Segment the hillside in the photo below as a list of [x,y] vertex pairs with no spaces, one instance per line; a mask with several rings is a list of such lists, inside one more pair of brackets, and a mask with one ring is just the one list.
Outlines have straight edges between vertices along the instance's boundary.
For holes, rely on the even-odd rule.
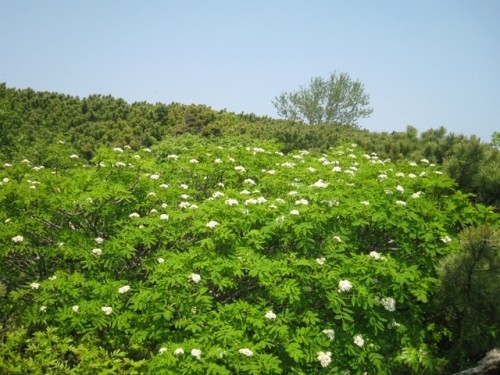
[[248,138],[279,141],[283,152],[299,149],[325,151],[334,146],[345,143],[356,143],[369,153],[374,152],[384,159],[399,160],[419,160],[424,159],[443,166],[444,171],[456,181],[462,191],[475,194],[472,200],[500,208],[500,151],[491,145],[480,142],[477,138],[447,133],[445,128],[431,129],[420,134],[409,125],[406,132],[378,133],[340,125],[311,126],[247,114],[236,114],[225,111],[215,111],[203,105],[168,104],[139,102],[130,104],[121,99],[116,99],[110,96],[93,95],[86,98],[79,98],[61,94],[9,88],[0,84],[0,159],[10,160],[27,158],[38,164],[47,163],[47,150],[55,140],[64,141],[83,157],[90,161],[98,146],[122,147],[128,145],[134,150],[154,145],[166,138],[188,133],[206,137],[241,136]]
[[468,366],[499,342],[497,292],[498,266],[498,215],[482,205],[474,205],[438,167],[425,160],[392,162],[351,143],[320,152],[294,150],[285,154],[281,143],[244,138],[207,138],[187,135],[167,139],[150,148],[99,147],[87,161],[70,145],[55,141],[46,152],[45,166],[26,159],[4,164],[0,169],[0,310],[0,373],[85,373],[274,374],[359,373],[394,374],[445,373]]

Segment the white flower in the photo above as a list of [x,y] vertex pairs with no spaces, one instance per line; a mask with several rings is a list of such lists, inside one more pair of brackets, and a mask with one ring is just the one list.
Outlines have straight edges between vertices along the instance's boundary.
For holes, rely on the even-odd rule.
[[114,147],[116,148],[113,148],[113,151],[120,153],[123,153],[123,149],[118,147]]
[[233,169],[240,172],[246,172],[246,169],[242,166],[237,166]]
[[70,155],[70,158],[73,159],[78,159],[79,158],[78,155],[74,154]]
[[161,220],[167,220],[169,219],[169,215],[167,214],[161,214],[160,217]]
[[409,162],[409,165],[412,166],[417,166],[417,163],[413,162]]
[[287,194],[290,196],[294,196],[300,194],[296,191],[291,191]]
[[391,312],[395,311],[396,307],[396,302],[394,298],[390,297],[383,297],[381,301],[382,304],[386,310]]
[[190,276],[191,280],[195,283],[199,283],[201,279],[201,276],[200,275],[196,273],[192,273]]
[[406,206],[407,204],[405,201],[397,200],[395,203],[400,206]]
[[440,238],[443,243],[447,244],[451,242],[452,240],[449,236],[445,236]]
[[158,180],[160,177],[160,175],[158,174],[152,174],[150,177],[150,179],[154,180]]
[[157,262],[161,264],[162,262],[163,264],[165,260],[164,259],[164,258],[159,257],[158,259],[157,257]]
[[335,337],[335,333],[333,329],[325,329],[321,332],[323,333],[332,341],[333,341]]
[[41,306],[39,309],[40,312],[45,312],[47,308],[47,306]]
[[324,183],[323,180],[319,179],[321,180],[319,180],[310,186],[313,186],[311,187],[322,188],[326,188],[328,185],[328,183]]
[[266,312],[265,317],[267,319],[272,320],[276,319],[277,316],[276,315],[272,310]]
[[215,221],[212,221],[208,222],[205,226],[208,228],[212,229],[219,225],[219,223]]
[[388,324],[388,328],[396,328],[400,327],[401,324],[397,322],[394,319],[392,322]]
[[198,349],[192,349],[191,351],[191,355],[199,360],[201,359],[201,355],[202,351]]
[[138,218],[141,216],[137,213],[135,212],[133,213],[132,213],[128,216],[131,218]]
[[4,163],[4,165],[3,166],[7,168],[10,167],[12,167],[12,164],[8,163]]
[[244,201],[245,206],[246,205],[253,204],[257,204],[257,200],[253,198],[251,198]]
[[381,258],[381,257],[380,253],[379,253],[375,251],[371,251],[369,254],[369,256],[376,260],[380,260]]
[[152,150],[148,148],[144,148],[143,151],[150,153],[152,152]]
[[167,348],[165,347],[161,347],[158,352],[160,353],[158,354],[162,354],[166,352],[167,350]]
[[269,170],[266,172],[264,172],[270,175],[275,175],[276,173],[276,171],[274,170]]
[[176,160],[178,159],[178,155],[174,154],[171,154],[167,156],[167,159],[171,159]]
[[30,284],[30,287],[33,289],[39,289],[40,285],[39,283],[34,282]]
[[261,196],[262,197],[258,197],[256,200],[257,205],[258,204],[262,204],[267,202],[267,199]]
[[246,179],[245,178],[244,183],[248,184],[252,186],[256,185],[255,181],[251,179]]
[[160,188],[165,189],[169,188],[169,185],[167,184],[162,184],[161,183]]
[[238,201],[235,199],[229,199],[225,201],[226,204],[230,206],[237,205],[238,205]]
[[72,305],[72,311],[76,313],[77,312],[79,311],[79,307],[78,305],[74,305],[73,307]]
[[118,289],[118,293],[123,294],[127,293],[131,289],[129,285],[124,285],[126,286],[121,287]]
[[339,287],[338,291],[341,292],[347,292],[351,290],[352,288],[352,284],[347,280],[341,280],[338,285]]
[[353,339],[354,343],[355,344],[360,347],[362,347],[364,344],[364,340],[362,336],[363,335],[358,334],[356,335],[355,335]]
[[174,355],[179,355],[184,354],[184,352],[183,348],[179,348],[181,347],[177,348],[174,351]]
[[296,201],[295,204],[300,205],[307,205],[309,204],[308,200],[304,199],[300,199]]
[[332,353],[328,351],[327,353],[321,351],[317,353],[317,358],[320,363],[322,367],[327,367],[331,362],[331,355]]
[[180,188],[184,190],[187,190],[188,189],[188,185],[186,184],[180,184]]
[[56,277],[58,276],[54,275],[47,278],[49,279],[47,280],[54,281],[58,278]]
[[411,196],[413,199],[417,199],[424,193],[420,191],[417,192],[412,194]]
[[396,177],[405,177],[405,174],[402,172],[398,172],[394,175],[396,175]]
[[9,178],[5,177],[5,179],[4,177],[2,181],[5,185],[6,184],[10,181]]
[[115,165],[117,167],[124,167],[127,165],[123,162],[119,161],[120,162],[116,162]]
[[244,189],[246,190],[243,190],[239,193],[243,195],[247,195],[251,194],[248,190]]
[[135,159],[141,159],[140,155],[136,154],[132,157]]
[[362,201],[360,202],[362,205],[369,206],[370,204],[370,202],[368,201]]
[[191,197],[190,196],[186,194],[182,194],[181,196],[180,194],[180,198],[186,200],[187,200]]
[[246,348],[241,348],[243,349],[239,349],[239,353],[248,357],[252,357],[253,356],[253,352],[250,349]]
[[111,308],[113,307],[109,307],[105,306],[106,307],[102,307],[101,309],[106,315],[110,315],[111,314],[113,309]]
[[213,198],[217,198],[225,196],[223,195],[225,194],[219,191],[217,191],[213,193],[212,196]]
[[307,170],[312,173],[316,172],[316,169],[312,167],[308,167]]
[[290,213],[290,215],[292,215],[296,216],[300,214],[298,210],[291,210]]
[[100,237],[96,237],[98,238],[95,238],[95,242],[98,244],[100,244],[104,242],[104,239]]
[[180,203],[179,203],[178,207],[181,208],[188,208],[192,205],[188,202],[182,202]]
[[428,160],[424,158],[419,161],[423,163],[429,164],[429,160]]
[[339,166],[335,166],[332,168],[332,172],[334,172],[338,173],[342,171],[342,168]]
[[400,192],[400,193],[404,193],[404,189],[401,185],[397,185],[396,188],[396,190]]
[[378,177],[379,180],[384,180],[388,178],[387,174],[380,174]]
[[93,250],[92,248],[92,254],[99,256],[102,255],[102,249],[98,248],[94,248]]
[[296,163],[288,162],[284,162],[286,163],[282,163],[281,166],[288,168],[294,168],[295,164]]
[[200,162],[196,159],[190,159],[189,162],[193,164],[196,164]]
[[338,243],[342,243],[342,241],[340,237],[339,236],[335,236],[332,238],[338,242]]
[[13,237],[11,240],[16,243],[19,243],[23,241],[24,239],[24,237],[20,235]]
[[218,164],[222,163],[222,160],[219,158],[218,158],[214,160],[214,163]]
[[326,262],[326,258],[324,257],[319,257],[321,258],[316,258],[315,260],[317,264],[322,265],[324,265]]
[[407,175],[409,176],[408,177],[413,179],[417,177],[415,174],[411,173]]

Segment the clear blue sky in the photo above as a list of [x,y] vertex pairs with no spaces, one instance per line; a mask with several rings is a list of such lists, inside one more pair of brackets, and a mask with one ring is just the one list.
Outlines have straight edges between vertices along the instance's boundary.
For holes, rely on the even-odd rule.
[[362,127],[376,131],[404,130],[409,123],[422,131],[443,126],[450,132],[479,136],[488,143],[494,131],[500,131],[500,0],[369,0],[365,1],[309,0],[180,0],[176,1],[80,0],[0,0],[0,81],[12,87],[58,92],[83,97],[92,94],[109,94],[130,101],[195,103],[239,113],[244,112],[278,117],[271,101],[283,91],[292,91],[316,76],[327,77],[332,71],[345,72],[364,83],[374,111],[370,118],[359,121]]

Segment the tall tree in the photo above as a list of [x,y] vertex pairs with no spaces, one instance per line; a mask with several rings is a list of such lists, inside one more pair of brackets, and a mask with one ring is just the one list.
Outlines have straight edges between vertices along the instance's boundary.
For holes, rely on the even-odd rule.
[[273,103],[277,110],[279,115],[293,121],[301,121],[310,124],[340,123],[351,125],[356,125],[359,118],[367,117],[374,111],[369,106],[369,95],[364,92],[364,86],[359,80],[352,80],[350,76],[346,73],[338,73],[334,72],[326,79],[319,77],[312,78],[308,87],[300,86],[298,90],[294,92],[285,92],[278,96]]

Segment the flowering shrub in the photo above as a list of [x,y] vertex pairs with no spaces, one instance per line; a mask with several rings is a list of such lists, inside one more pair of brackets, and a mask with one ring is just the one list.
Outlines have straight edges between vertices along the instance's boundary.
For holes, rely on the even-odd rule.
[[2,319],[0,372],[68,372],[91,373],[107,370],[111,373],[253,374],[366,372],[372,374],[436,371],[445,362],[434,354],[432,324],[424,319],[436,280],[435,267],[442,257],[455,251],[455,237],[466,226],[498,222],[498,217],[485,207],[469,205],[466,195],[454,190],[454,182],[425,162],[395,164],[367,154],[350,144],[321,155],[307,152],[280,153],[276,144],[262,142],[255,149],[234,141],[210,145],[184,144],[182,139],[138,152],[126,148],[99,150],[90,165],[68,152],[71,165],[58,169],[45,168],[34,171],[28,163],[9,161],[9,167],[0,168],[0,178],[9,180],[0,186],[1,282],[7,286],[8,296],[1,299]]

